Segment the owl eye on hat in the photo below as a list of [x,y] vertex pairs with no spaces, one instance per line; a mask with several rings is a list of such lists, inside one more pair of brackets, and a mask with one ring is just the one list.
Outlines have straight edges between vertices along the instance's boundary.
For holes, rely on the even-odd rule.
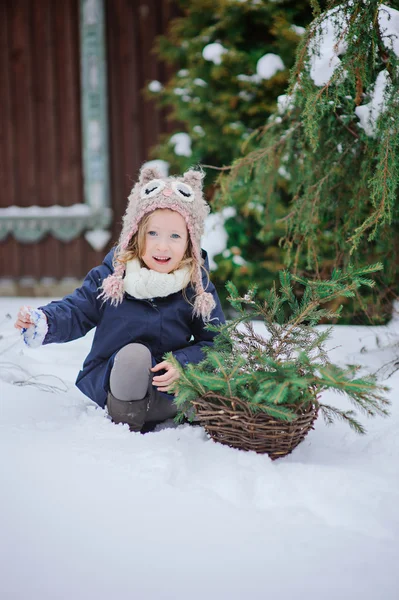
[[204,223],[210,209],[203,196],[202,189],[203,172],[191,169],[179,177],[162,177],[156,168],[144,166],[140,172],[138,181],[132,189],[128,199],[128,204],[123,220],[122,231],[115,251],[114,258],[115,271],[103,281],[101,297],[116,305],[122,301],[124,292],[123,283],[125,268],[118,260],[118,256],[127,248],[133,235],[137,232],[138,226],[141,220],[145,215],[158,209],[167,209],[177,211],[185,220],[192,245],[194,258],[197,264],[194,280],[196,294],[193,312],[195,316],[202,316],[204,320],[208,320],[215,304],[212,294],[205,292],[202,283],[201,266],[202,262],[201,249],[201,239],[204,229]]

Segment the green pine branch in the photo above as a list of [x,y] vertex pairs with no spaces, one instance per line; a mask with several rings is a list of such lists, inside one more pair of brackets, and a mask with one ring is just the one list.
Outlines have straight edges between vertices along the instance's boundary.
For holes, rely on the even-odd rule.
[[[227,283],[231,304],[235,307],[238,316],[229,322],[209,329],[218,332],[213,347],[206,350],[204,360],[197,365],[189,365],[183,368],[170,352],[166,357],[179,370],[180,376],[173,389],[177,394],[176,403],[180,412],[189,412],[193,401],[210,393],[226,398],[242,398],[252,412],[263,412],[276,419],[287,421],[294,419],[299,411],[311,405],[320,406],[328,423],[337,418],[344,420],[357,432],[363,433],[364,429],[357,420],[355,411],[344,411],[323,404],[319,399],[327,389],[346,396],[356,410],[370,417],[388,415],[389,403],[385,396],[387,388],[378,384],[375,378],[370,375],[359,377],[359,368],[351,364],[343,368],[331,363],[325,346],[332,329],[320,331],[314,327],[324,313],[320,308],[324,304],[353,292],[363,285],[373,285],[373,281],[365,276],[373,273],[372,267],[358,268],[350,267],[348,274],[336,269],[329,281],[314,281],[296,277],[287,272],[280,272],[280,289],[273,287],[267,295],[271,303],[259,301],[253,289],[241,296],[231,282]],[[266,335],[261,335],[255,331],[253,320],[260,318],[266,330]],[[293,285],[303,287],[301,304],[294,299]],[[284,319],[276,324],[275,317],[284,312]],[[373,267],[378,270],[381,265],[377,264]]]

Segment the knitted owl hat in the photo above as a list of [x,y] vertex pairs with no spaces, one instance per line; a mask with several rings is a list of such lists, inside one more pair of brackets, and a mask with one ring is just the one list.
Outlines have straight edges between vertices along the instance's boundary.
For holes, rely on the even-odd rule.
[[203,289],[201,267],[202,263],[201,246],[201,238],[204,228],[204,221],[210,210],[202,194],[202,186],[203,172],[195,170],[189,170],[181,177],[162,177],[156,168],[143,166],[140,172],[139,179],[132,189],[128,199],[128,204],[123,220],[122,232],[114,254],[114,273],[110,275],[103,281],[101,297],[109,300],[116,305],[122,301],[124,292],[124,283],[125,265],[118,260],[119,255],[126,250],[133,235],[137,232],[140,221],[145,215],[158,209],[168,209],[178,212],[185,220],[191,241],[195,261],[198,266],[193,278],[196,294],[194,302],[193,314],[207,320],[216,304],[212,295]]

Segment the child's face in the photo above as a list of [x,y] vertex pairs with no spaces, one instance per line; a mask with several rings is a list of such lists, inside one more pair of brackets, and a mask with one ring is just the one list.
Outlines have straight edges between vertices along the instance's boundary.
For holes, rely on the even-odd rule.
[[143,256],[141,258],[148,268],[161,273],[169,273],[178,268],[184,256],[186,250],[188,239],[188,230],[184,219],[178,212],[167,209],[161,209],[153,212],[150,217],[145,235],[145,247]]

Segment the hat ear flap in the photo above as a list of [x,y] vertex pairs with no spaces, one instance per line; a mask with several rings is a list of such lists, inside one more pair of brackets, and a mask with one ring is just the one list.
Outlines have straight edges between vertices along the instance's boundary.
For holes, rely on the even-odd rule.
[[189,169],[183,176],[183,181],[189,185],[194,188],[201,189],[202,187],[202,181],[205,177],[205,173],[201,170]]
[[154,179],[158,179],[162,177],[161,173],[154,167],[149,167],[143,166],[141,170],[140,169],[139,180],[140,185],[144,185],[150,181]]

